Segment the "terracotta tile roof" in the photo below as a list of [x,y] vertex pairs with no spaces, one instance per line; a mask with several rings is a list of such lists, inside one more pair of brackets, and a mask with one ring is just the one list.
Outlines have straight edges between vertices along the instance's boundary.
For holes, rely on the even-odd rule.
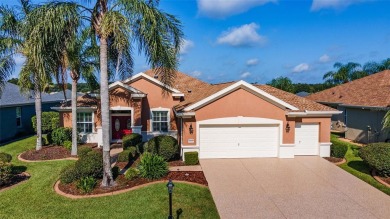
[[[235,81],[217,84],[209,84],[198,79],[192,77],[181,72],[177,72],[176,75],[175,84],[174,88],[178,89],[180,91],[185,94],[184,100],[174,108],[178,111],[203,99],[237,82]],[[335,109],[331,108],[315,102],[278,89],[272,87],[267,85],[255,85],[255,86],[272,95],[296,107],[301,111],[307,110],[312,111],[335,111]],[[149,70],[144,73],[152,77],[155,75],[153,70]],[[187,91],[191,90],[191,92]]]
[[335,109],[315,102],[316,101],[309,100],[303,97],[298,96],[294,94],[278,89],[268,85],[253,85],[268,93],[282,100],[287,103],[296,107],[300,110],[297,111],[306,111],[304,110],[311,111],[336,111]]
[[[93,96],[91,96],[87,94],[84,95],[77,98],[77,107],[97,107],[100,102],[101,101],[97,98]],[[71,107],[71,102],[70,100],[60,105],[60,107]]]
[[386,70],[369,76],[346,83],[323,91],[315,93],[306,97],[311,100],[318,102],[329,103],[341,103],[345,105],[363,106],[378,107],[390,107],[390,70]]

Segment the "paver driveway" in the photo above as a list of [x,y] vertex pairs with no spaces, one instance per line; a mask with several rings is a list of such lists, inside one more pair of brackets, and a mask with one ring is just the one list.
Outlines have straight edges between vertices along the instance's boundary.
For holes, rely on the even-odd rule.
[[250,159],[209,159],[201,160],[201,165],[207,179],[213,197],[221,218],[390,218],[390,196],[385,194],[320,157],[312,156],[303,156],[292,159],[266,158]]

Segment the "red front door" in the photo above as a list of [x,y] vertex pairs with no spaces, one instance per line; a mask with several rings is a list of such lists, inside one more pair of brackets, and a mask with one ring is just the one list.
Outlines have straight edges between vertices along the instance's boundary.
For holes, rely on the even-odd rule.
[[124,130],[130,130],[131,128],[131,117],[129,116],[112,116],[112,139],[122,139],[124,132]]

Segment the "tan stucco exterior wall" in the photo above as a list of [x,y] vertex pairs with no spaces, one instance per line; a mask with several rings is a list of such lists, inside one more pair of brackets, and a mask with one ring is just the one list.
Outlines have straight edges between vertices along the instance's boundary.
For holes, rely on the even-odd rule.
[[[195,119],[185,119],[183,134],[183,145],[196,145],[196,121],[227,117],[235,117],[239,116],[248,117],[255,117],[273,119],[283,121],[283,127],[280,128],[283,130],[283,144],[290,144],[294,143],[294,130],[295,125],[294,120],[288,120],[291,128],[288,134],[285,129],[287,122],[285,112],[286,111],[266,101],[243,89],[239,89],[197,110],[196,113]],[[194,129],[193,135],[189,134],[189,127],[191,123]],[[188,139],[194,139],[194,143],[188,143]]]
[[150,126],[150,110],[153,108],[168,108],[170,111],[170,130],[177,130],[176,118],[172,108],[180,102],[180,98],[173,98],[170,92],[162,93],[162,88],[158,85],[144,79],[140,79],[129,84],[127,84],[147,94],[147,97],[142,99],[142,112],[141,116],[142,120],[141,122],[143,127],[142,126],[142,131],[150,131],[151,127]]
[[119,106],[124,107],[132,107],[134,111],[133,114],[134,125],[137,126],[141,125],[141,118],[142,107],[141,100],[139,99],[132,99],[131,97],[131,93],[128,91],[122,88],[117,88],[110,91],[110,107],[115,107]]

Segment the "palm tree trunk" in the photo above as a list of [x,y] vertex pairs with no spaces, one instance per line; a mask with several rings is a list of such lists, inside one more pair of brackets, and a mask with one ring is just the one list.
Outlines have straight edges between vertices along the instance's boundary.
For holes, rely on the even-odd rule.
[[72,116],[72,144],[71,155],[76,156],[77,154],[77,137],[78,139],[77,132],[77,79],[72,79],[72,94],[71,98]]
[[112,175],[111,168],[110,150],[109,125],[109,104],[108,81],[108,59],[107,55],[108,51],[107,43],[107,39],[101,36],[100,41],[100,69],[101,71],[100,76],[101,84],[100,88],[101,102],[101,116],[102,122],[103,144],[103,174],[102,187],[106,187],[113,186],[115,183]]
[[37,151],[42,149],[42,106],[41,93],[39,85],[37,82],[37,76],[35,76],[35,84],[34,88],[35,98],[35,107],[37,123],[36,122],[37,132],[37,136],[36,149]]

